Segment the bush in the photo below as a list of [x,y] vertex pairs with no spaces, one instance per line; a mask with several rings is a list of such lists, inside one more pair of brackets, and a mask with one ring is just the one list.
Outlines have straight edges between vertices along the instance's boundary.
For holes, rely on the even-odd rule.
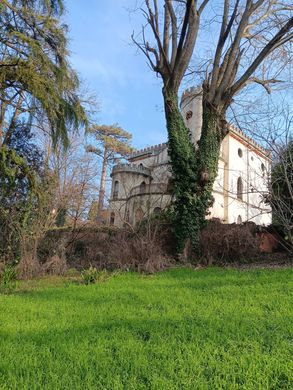
[[96,283],[96,282],[98,279],[99,273],[96,268],[91,266],[89,269],[84,270],[81,272],[81,276],[83,280],[83,282],[87,285]]
[[5,266],[5,267],[2,272],[0,282],[0,286],[2,291],[6,292],[16,287],[17,273],[16,269],[12,266],[8,265],[10,266]]
[[209,265],[216,262],[218,264],[227,263],[246,262],[257,258],[260,252],[259,248],[260,244],[260,240],[256,233],[257,231],[257,225],[251,222],[241,224],[221,224],[218,220],[209,221],[208,225],[202,232],[201,237],[202,253],[203,251],[204,261]]
[[99,271],[94,267],[91,266],[89,269],[84,270],[81,272],[81,276],[83,280],[84,284],[86,284],[87,285],[96,283],[97,281],[102,282],[103,282],[110,278],[113,274],[109,273],[107,270],[103,270]]

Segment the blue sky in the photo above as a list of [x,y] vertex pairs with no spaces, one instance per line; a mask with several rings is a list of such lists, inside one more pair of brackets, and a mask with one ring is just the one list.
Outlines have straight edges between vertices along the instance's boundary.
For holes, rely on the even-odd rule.
[[133,134],[133,143],[135,147],[139,148],[166,141],[167,137],[161,92],[161,82],[148,67],[144,57],[131,42],[131,35],[133,31],[139,32],[142,19],[139,14],[131,14],[128,10],[136,4],[135,0],[89,0],[85,1],[77,0],[67,0],[66,4],[67,12],[65,16],[65,21],[69,26],[69,34],[71,57],[71,63],[89,89],[96,94],[100,107],[97,116],[98,123],[112,124],[117,123],[125,129]]
[[[69,35],[72,65],[78,72],[85,85],[96,95],[99,102],[99,112],[97,116],[97,123],[112,124],[117,123],[125,129],[133,134],[133,144],[136,148],[140,148],[167,141],[161,89],[161,81],[148,67],[146,58],[134,45],[131,40],[131,35],[134,30],[138,34],[144,21],[140,12],[134,13],[129,11],[142,0],[67,0],[65,4],[67,10],[65,21],[69,27]],[[217,36],[214,30],[217,26],[207,24],[201,28],[193,61],[198,61],[202,58],[206,60],[211,54],[210,50],[214,43]],[[258,88],[256,96],[254,90],[246,93],[246,98],[252,101],[263,96],[264,103],[270,98],[262,88]],[[222,3],[211,2],[205,13],[210,16],[217,14],[217,7],[222,7]],[[292,90],[288,89],[279,94],[274,92],[274,100],[278,101],[279,95],[288,102],[292,97]],[[190,82],[196,83],[196,81],[187,80],[182,87],[190,86]]]

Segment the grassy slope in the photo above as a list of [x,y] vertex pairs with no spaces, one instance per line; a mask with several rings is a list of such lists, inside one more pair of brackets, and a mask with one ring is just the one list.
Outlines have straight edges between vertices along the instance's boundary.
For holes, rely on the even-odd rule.
[[176,269],[153,276],[145,276],[133,274],[122,274],[101,284],[88,286],[70,284],[57,287],[48,287],[46,281],[40,282],[38,289],[0,297],[0,389],[175,389],[291,389],[293,368],[290,362],[290,346],[292,347],[292,291],[292,270],[260,270],[244,271],[213,269],[195,271],[188,269]]

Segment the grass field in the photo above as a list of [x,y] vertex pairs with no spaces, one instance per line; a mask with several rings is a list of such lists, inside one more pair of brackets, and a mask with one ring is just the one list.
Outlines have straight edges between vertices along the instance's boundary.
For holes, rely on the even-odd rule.
[[0,295],[0,389],[136,389],[254,389],[293,389],[292,340],[292,282],[293,271],[289,269],[242,271],[212,268],[197,271],[190,269],[175,269],[152,276],[146,276],[130,273],[119,274],[103,283],[88,286],[75,284],[59,279],[45,279],[24,284],[19,290],[9,295]]

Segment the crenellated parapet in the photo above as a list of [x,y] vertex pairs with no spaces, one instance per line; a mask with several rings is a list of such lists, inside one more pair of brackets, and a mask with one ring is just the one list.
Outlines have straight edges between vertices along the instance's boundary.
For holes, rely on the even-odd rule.
[[155,155],[157,154],[166,148],[167,148],[168,144],[166,143],[161,143],[156,145],[155,145],[138,150],[134,151],[129,157],[130,161],[133,157],[134,158],[145,155]]
[[263,153],[263,155],[270,159],[271,158],[271,154],[269,150],[266,149],[258,143],[252,138],[248,136],[241,130],[237,128],[231,124],[228,125],[229,131],[230,132],[231,132],[238,136],[248,143],[249,144],[254,147],[262,153]]
[[122,173],[127,172],[132,173],[139,174],[150,177],[151,175],[151,170],[148,168],[142,165],[132,164],[128,164],[122,163],[114,166],[111,173],[111,177],[116,174],[118,173]]
[[181,98],[181,101],[180,106],[182,106],[183,102],[187,100],[190,100],[196,97],[200,98],[201,100],[203,94],[202,89],[201,87],[197,87],[193,86],[183,91]]

